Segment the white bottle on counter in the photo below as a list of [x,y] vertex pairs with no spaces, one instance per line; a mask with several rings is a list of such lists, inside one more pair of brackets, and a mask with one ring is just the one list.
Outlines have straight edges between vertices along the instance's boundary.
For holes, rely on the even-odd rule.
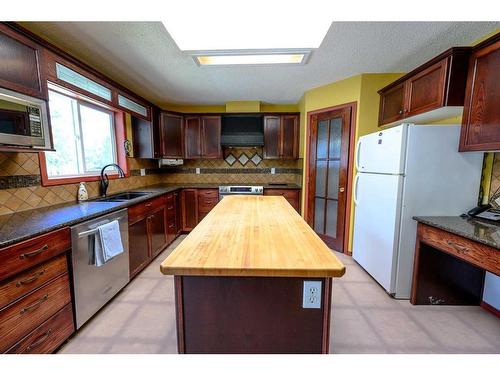
[[84,182],[81,182],[79,186],[78,193],[78,201],[84,201],[88,200],[88,193]]

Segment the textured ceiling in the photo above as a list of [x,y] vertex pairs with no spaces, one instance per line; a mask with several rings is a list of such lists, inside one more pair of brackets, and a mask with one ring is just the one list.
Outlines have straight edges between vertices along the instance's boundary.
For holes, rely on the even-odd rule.
[[296,103],[306,90],[361,73],[406,72],[452,46],[468,45],[498,27],[499,22],[334,22],[319,49],[315,50],[306,65],[296,66],[253,67],[198,67],[191,57],[180,51],[161,22],[36,22],[21,24],[109,76],[118,82],[160,106],[168,104],[221,104],[233,100],[258,100],[270,103]]

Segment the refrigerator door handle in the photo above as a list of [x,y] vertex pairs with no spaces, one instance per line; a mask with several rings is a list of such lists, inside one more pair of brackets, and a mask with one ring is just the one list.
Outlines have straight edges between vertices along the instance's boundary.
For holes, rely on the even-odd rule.
[[361,138],[357,140],[356,146],[356,150],[355,165],[357,170],[359,171],[360,169],[360,152],[361,142]]
[[360,175],[358,174],[356,174],[355,178],[353,192],[354,190],[353,198],[354,204],[357,206],[359,203],[357,198],[358,184],[359,179]]

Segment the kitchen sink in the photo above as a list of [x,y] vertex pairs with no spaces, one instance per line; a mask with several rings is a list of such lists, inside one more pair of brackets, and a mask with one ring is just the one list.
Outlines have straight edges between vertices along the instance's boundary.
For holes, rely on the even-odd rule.
[[150,193],[152,192],[124,192],[126,193],[122,193],[99,199],[99,201],[104,202],[115,202],[126,201],[152,194]]

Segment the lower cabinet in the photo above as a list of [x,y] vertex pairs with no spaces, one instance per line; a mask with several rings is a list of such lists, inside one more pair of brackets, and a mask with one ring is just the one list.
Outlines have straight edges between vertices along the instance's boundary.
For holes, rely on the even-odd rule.
[[218,202],[218,189],[198,189],[198,223],[213,209]]
[[300,200],[300,196],[301,190],[299,189],[264,189],[264,195],[273,196],[283,196],[298,213],[300,214],[301,208]]
[[197,189],[183,189],[181,192],[182,231],[187,232],[192,230],[197,225],[198,221],[198,193]]
[[163,208],[152,213],[147,219],[148,221],[148,229],[152,256],[153,258],[157,255],[163,250],[167,243],[166,232],[165,209]]
[[70,232],[68,227],[40,236],[0,249],[0,353],[10,353],[41,354],[54,352],[75,330],[73,319],[72,302],[67,254],[70,249]]
[[134,277],[139,272],[148,264],[151,258],[149,247],[147,223],[147,217],[129,225],[129,262],[130,278]]

